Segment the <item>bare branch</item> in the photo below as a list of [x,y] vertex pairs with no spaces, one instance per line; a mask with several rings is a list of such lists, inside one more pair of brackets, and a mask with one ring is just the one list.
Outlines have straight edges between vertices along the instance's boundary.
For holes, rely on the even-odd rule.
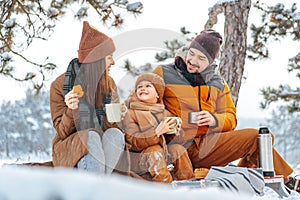
[[218,19],[218,15],[224,12],[224,5],[222,4],[215,4],[211,9],[210,7],[209,12],[208,14],[209,18],[206,23],[204,27],[204,29],[211,29],[216,23],[217,25]]

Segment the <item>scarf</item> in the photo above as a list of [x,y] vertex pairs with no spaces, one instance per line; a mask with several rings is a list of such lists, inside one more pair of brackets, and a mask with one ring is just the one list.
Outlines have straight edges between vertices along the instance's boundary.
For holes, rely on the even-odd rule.
[[[130,103],[130,107],[134,112],[136,117],[136,121],[141,131],[145,130],[151,127],[156,128],[163,119],[165,117],[164,112],[165,112],[165,108],[164,104],[149,104],[139,101],[135,101]],[[172,160],[167,148],[166,140],[163,134],[159,138],[159,142],[163,149],[165,159],[168,165],[172,163]],[[162,117],[159,117],[156,115],[160,113],[163,113]]]
[[70,91],[71,91],[74,85],[75,79],[77,74],[78,74],[80,67],[80,63],[79,63],[77,58],[74,58],[69,64],[66,72],[65,75],[64,83],[63,88],[64,96]]
[[175,59],[175,66],[180,70],[181,70],[183,76],[189,81],[192,86],[205,85],[210,81],[215,73],[215,69],[217,65],[213,64],[208,67],[203,71],[200,73],[189,73],[187,69],[187,66],[185,62],[182,57],[178,56]]
[[136,117],[137,123],[138,124],[141,131],[143,131],[149,128],[150,127],[154,127],[156,128],[160,122],[161,120],[162,122],[163,118],[157,118],[157,114],[162,113],[164,113],[165,108],[163,104],[148,104],[143,102],[137,101],[130,103],[130,110],[131,108],[134,112]]
[[180,70],[182,74],[186,79],[192,86],[208,85],[212,85],[218,88],[219,88],[222,92],[224,88],[224,84],[221,77],[219,73],[216,72],[217,65],[215,64],[214,63],[209,66],[203,71],[199,73],[192,73],[188,72],[186,64],[183,58],[179,56],[178,55],[175,59],[175,66]]
[[[76,121],[76,126],[77,130],[82,130],[90,128],[96,128],[100,130],[103,129],[103,124],[105,113],[104,108],[102,107],[90,106],[84,98],[79,101],[79,107],[78,111],[79,113],[80,119],[77,123]],[[83,80],[82,76],[79,75],[82,73],[79,73],[81,64],[79,63],[78,58],[74,58],[69,64],[65,74],[64,84],[63,87],[63,91],[64,95],[65,95],[72,90],[74,85],[77,84],[82,84]],[[103,101],[104,105],[111,102],[111,96],[107,96],[109,97],[104,97]]]

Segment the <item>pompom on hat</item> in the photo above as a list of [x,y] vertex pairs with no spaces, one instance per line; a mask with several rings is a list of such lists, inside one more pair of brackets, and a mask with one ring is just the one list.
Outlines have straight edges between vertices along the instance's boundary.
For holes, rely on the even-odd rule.
[[194,48],[199,50],[200,51],[207,57],[210,64],[213,62],[217,55],[220,49],[220,47],[223,41],[222,36],[217,32],[211,29],[209,29],[207,30],[201,31],[200,34],[195,37],[191,43],[189,48]]
[[109,37],[92,26],[86,21],[83,21],[83,26],[81,38],[79,46],[78,54],[78,58],[80,63],[91,63],[106,57],[107,56],[112,54],[115,50],[115,46],[113,40]]
[[155,88],[157,92],[159,97],[158,99],[158,103],[162,103],[162,99],[164,94],[165,86],[164,80],[159,75],[152,73],[146,73],[139,75],[135,83],[135,90],[136,92],[137,86],[141,81],[148,81],[152,83]]

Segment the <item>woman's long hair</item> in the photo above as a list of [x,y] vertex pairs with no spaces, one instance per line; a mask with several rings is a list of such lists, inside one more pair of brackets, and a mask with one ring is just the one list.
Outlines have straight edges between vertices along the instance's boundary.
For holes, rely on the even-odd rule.
[[82,85],[83,89],[85,92],[86,101],[92,106],[96,106],[96,108],[101,107],[103,107],[103,100],[111,95],[113,89],[112,88],[112,83],[106,69],[106,65],[105,58],[101,59],[92,63],[84,63],[81,65],[81,69],[83,69],[83,79]]

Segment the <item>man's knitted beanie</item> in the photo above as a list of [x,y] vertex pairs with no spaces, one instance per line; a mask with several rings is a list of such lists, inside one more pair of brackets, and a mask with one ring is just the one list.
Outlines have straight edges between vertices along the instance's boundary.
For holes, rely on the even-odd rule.
[[84,21],[83,24],[82,34],[79,46],[78,54],[78,58],[80,63],[89,63],[94,62],[103,58],[111,54],[115,51],[115,46],[113,40],[103,33],[98,30],[94,27],[90,25],[87,21]]
[[143,73],[145,74],[141,74],[137,79],[135,85],[135,92],[137,88],[137,85],[142,81],[148,81],[152,83],[155,88],[157,92],[159,97],[158,99],[158,103],[162,103],[162,99],[164,94],[165,86],[164,80],[159,75],[152,73]]
[[199,35],[198,34],[191,43],[190,46],[190,48],[194,48],[199,50],[200,51],[207,57],[210,64],[213,62],[217,55],[220,49],[220,45],[222,44],[222,36],[217,32],[211,29],[206,30],[202,31],[201,31]]

